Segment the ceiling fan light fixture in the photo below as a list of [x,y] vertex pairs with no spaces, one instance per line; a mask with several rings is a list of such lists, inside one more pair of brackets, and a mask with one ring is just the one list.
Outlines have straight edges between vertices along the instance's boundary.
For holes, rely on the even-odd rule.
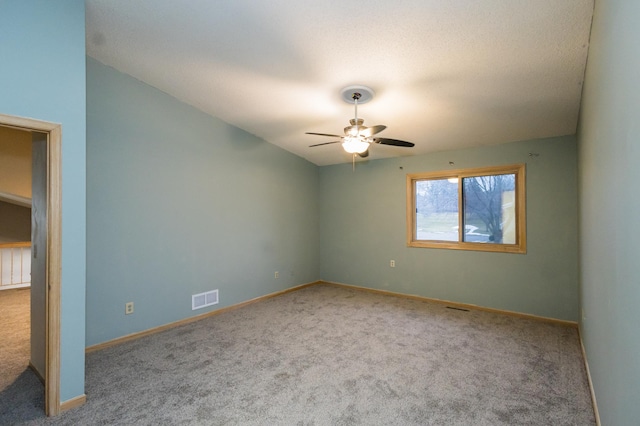
[[364,126],[364,120],[358,117],[358,104],[369,102],[373,97],[374,93],[372,89],[368,87],[359,85],[344,88],[341,93],[343,101],[354,104],[354,118],[349,120],[350,126],[344,127],[344,136],[324,133],[306,132],[306,134],[336,138],[340,139],[329,142],[310,145],[310,147],[341,143],[344,150],[348,153],[353,154],[354,166],[356,153],[362,158],[369,157],[369,149],[371,144],[378,144],[405,147],[414,147],[413,143],[395,139],[381,138],[374,138],[373,136],[386,129],[386,125]]
[[344,149],[347,153],[355,154],[359,154],[363,153],[367,151],[369,147],[369,142],[359,137],[345,137],[342,145]]

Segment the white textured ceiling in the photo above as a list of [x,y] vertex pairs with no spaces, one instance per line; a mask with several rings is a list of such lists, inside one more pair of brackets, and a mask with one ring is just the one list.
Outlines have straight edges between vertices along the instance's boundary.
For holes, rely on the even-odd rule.
[[151,85],[183,101],[321,166],[352,161],[338,144],[309,148],[311,144],[332,140],[303,134],[307,131],[340,134],[353,116],[353,107],[340,99],[341,88],[358,83],[375,89],[374,100],[358,108],[365,125],[385,124],[388,128],[378,136],[415,142],[414,149],[374,145],[369,159],[418,154],[527,139],[573,134],[576,130],[594,0],[406,0],[400,1],[310,0],[87,0],[87,55]]

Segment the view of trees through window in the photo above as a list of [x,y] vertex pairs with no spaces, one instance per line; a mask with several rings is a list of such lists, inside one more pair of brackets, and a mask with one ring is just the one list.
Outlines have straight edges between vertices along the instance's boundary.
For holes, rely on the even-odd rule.
[[506,174],[502,175],[482,176],[463,178],[464,210],[465,214],[464,219],[465,226],[464,241],[479,242],[487,242],[503,244],[515,244],[515,174]]
[[[524,222],[524,193],[518,198],[518,191],[524,192],[524,184],[518,185],[518,179],[524,179],[524,165],[501,168],[490,168],[471,170],[463,170],[458,173],[427,173],[408,176],[408,183],[412,185],[409,189],[412,198],[411,203],[412,214],[408,218],[412,221],[409,245],[428,247],[429,242],[439,243],[447,248],[465,248],[463,243],[472,243],[486,245],[522,245],[513,250],[507,249],[496,249],[496,251],[509,251],[524,252],[524,224],[518,227],[519,210],[521,211],[520,220]],[[461,247],[454,247],[442,243],[461,243]]]

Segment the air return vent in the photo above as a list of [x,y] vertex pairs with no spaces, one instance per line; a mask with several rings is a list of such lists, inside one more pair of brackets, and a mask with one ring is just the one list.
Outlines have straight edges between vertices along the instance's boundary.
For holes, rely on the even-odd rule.
[[469,312],[469,309],[461,308],[460,307],[446,306],[447,309],[457,310],[460,311]]
[[218,289],[206,292],[192,295],[192,310],[194,310],[202,308],[213,305],[218,304]]

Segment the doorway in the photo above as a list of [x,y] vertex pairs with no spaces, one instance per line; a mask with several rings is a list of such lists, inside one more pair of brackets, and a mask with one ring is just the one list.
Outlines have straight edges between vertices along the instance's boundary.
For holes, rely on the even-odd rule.
[[[42,161],[42,194],[37,221],[32,222],[39,228],[32,231],[32,251],[36,251],[36,258],[41,259],[42,263],[40,270],[42,278],[40,315],[33,317],[42,324],[31,324],[33,338],[35,329],[41,332],[42,356],[39,362],[42,366],[40,370],[45,387],[45,415],[50,416],[59,414],[60,410],[60,289],[61,269],[61,125],[43,121],[0,114],[0,126],[31,132],[33,136],[33,146],[37,148],[39,154],[33,153],[34,161],[37,154]],[[32,298],[34,289],[32,284]]]
[[[44,411],[44,363],[45,339],[44,304],[39,302],[44,300],[43,264],[35,266],[32,260],[32,229],[38,229],[32,225],[33,171],[34,162],[32,132],[1,126],[0,131],[0,290],[0,361],[1,368],[0,381],[0,423],[13,423],[15,414],[25,403]],[[35,197],[44,197],[44,190],[36,191]],[[34,272],[37,278],[33,287],[31,278]],[[38,325],[36,332],[31,329],[31,324]],[[35,313],[40,320],[31,318]],[[32,298],[32,289],[37,294]],[[42,168],[46,170],[46,164],[41,164]],[[37,260],[43,260],[43,254]],[[43,204],[39,199],[37,204]]]

